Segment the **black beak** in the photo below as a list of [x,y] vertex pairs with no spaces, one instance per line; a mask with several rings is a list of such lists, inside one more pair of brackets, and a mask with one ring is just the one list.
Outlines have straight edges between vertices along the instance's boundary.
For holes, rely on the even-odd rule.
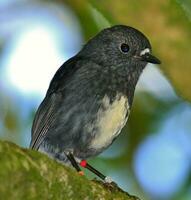
[[157,58],[151,54],[149,53],[145,53],[145,54],[140,56],[142,61],[144,61],[150,63],[157,64],[161,64],[161,61]]

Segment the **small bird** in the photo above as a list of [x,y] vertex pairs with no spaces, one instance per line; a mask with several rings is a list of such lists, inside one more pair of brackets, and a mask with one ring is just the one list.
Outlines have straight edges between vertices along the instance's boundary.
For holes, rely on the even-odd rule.
[[43,152],[56,159],[64,163],[70,163],[77,171],[81,172],[79,165],[87,168],[109,183],[110,179],[102,174],[86,162],[88,158],[97,155],[110,146],[120,133],[127,121],[132,106],[134,93],[137,82],[143,70],[148,63],[160,64],[159,60],[151,54],[151,46],[149,41],[144,34],[134,28],[123,25],[117,25],[103,30],[85,44],[81,51],[67,61],[58,69],[51,82],[45,97],[38,109],[35,116],[32,128],[32,138],[30,148]]

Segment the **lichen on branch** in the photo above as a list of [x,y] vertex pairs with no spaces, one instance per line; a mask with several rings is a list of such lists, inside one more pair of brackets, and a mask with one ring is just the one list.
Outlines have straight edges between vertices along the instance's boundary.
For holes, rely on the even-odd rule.
[[138,200],[138,198],[119,191],[116,189],[111,190],[103,186],[103,184],[88,180],[86,177],[79,176],[77,172],[57,162],[38,152],[27,149],[23,149],[12,143],[4,141],[0,141],[0,195],[1,199],[8,200],[28,200],[32,199],[39,200],[50,200],[48,199],[59,200],[101,200],[113,199],[120,200]]

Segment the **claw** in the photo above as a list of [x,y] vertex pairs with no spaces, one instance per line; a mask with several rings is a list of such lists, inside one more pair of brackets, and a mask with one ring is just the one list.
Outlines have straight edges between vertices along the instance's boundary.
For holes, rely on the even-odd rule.
[[112,177],[106,176],[104,180],[105,183],[112,183],[114,181],[110,178]]

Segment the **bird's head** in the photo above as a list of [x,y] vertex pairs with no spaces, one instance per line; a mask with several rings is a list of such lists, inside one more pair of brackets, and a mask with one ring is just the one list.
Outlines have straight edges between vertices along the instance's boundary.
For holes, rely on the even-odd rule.
[[160,60],[155,57],[151,54],[152,51],[151,46],[149,41],[143,33],[131,27],[123,25],[117,25],[110,28],[104,29],[87,43],[84,47],[80,53],[91,59],[97,63],[101,64],[103,66],[110,66],[111,68],[115,68],[119,69],[125,67],[128,71],[135,70],[143,69],[147,63],[160,64]]
[[151,45],[149,41],[145,35],[139,31],[131,27],[123,25],[117,25],[103,30],[90,40],[88,42],[80,52],[79,54],[84,57],[98,64],[100,73],[99,80],[103,76],[103,80],[109,79],[110,88],[114,91],[121,89],[122,90],[132,94],[129,96],[133,96],[135,86],[140,76],[142,71],[148,63],[160,64],[160,60],[152,55],[152,50]]

